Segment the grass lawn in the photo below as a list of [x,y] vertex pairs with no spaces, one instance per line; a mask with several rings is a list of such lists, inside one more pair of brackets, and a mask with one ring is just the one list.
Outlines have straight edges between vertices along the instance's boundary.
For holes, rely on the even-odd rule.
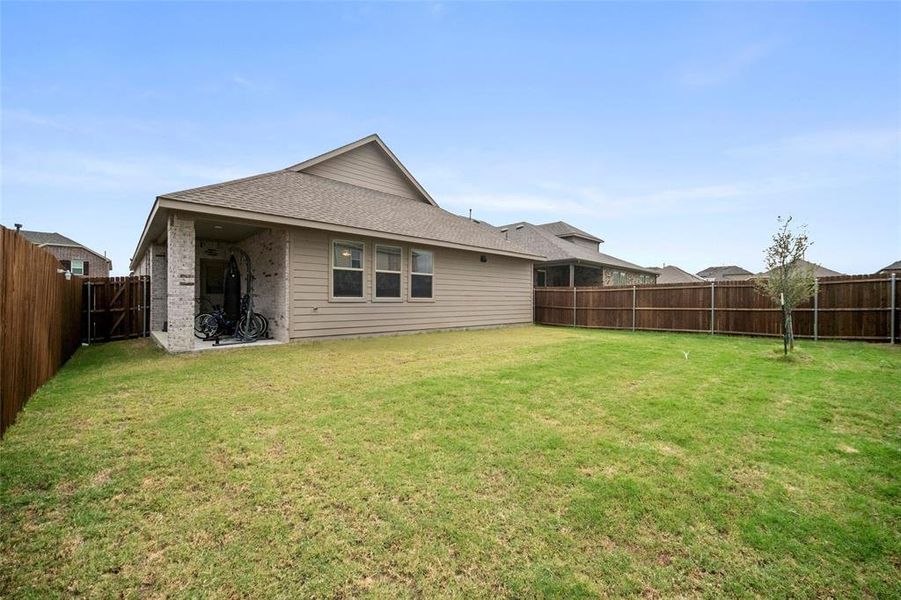
[[644,594],[650,596],[901,596],[901,351],[882,345],[804,342],[795,361],[780,360],[778,340],[527,327],[280,346],[169,357],[142,340],[82,348],[68,365],[36,395],[0,444],[0,596],[326,596],[583,597]]

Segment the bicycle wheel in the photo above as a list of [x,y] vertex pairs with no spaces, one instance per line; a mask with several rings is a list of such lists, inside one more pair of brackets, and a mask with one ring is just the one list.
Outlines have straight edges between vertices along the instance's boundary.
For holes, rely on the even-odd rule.
[[256,340],[260,338],[265,331],[265,323],[262,317],[257,314],[253,314],[248,328],[247,323],[247,316],[243,315],[238,321],[236,328],[236,337],[248,340]]
[[204,340],[210,339],[219,334],[219,323],[214,315],[207,313],[203,313],[196,316],[194,320],[194,331],[195,337]]

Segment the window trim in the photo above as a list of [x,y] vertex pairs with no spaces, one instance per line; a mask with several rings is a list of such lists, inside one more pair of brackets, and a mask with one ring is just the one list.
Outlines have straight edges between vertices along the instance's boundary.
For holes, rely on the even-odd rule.
[[[435,274],[436,268],[436,253],[432,250],[414,247],[409,247],[409,254],[408,292],[407,295],[409,302],[435,302],[435,286],[436,278]],[[431,297],[413,297],[412,293],[413,289],[413,275],[426,275],[432,277]],[[413,272],[413,252],[426,252],[430,254],[432,258],[432,273]]]
[[[389,244],[375,243],[373,251],[372,302],[403,302],[404,298],[403,282],[404,278],[404,248],[400,246]],[[400,288],[398,297],[380,297],[377,292],[377,275],[380,273],[386,273],[399,274]],[[383,270],[378,268],[378,250],[381,248],[389,248],[399,250],[400,268],[398,271]]]
[[[366,242],[362,240],[358,240],[342,238],[332,238],[329,242],[328,250],[329,254],[329,265],[328,292],[329,302],[341,303],[346,302],[358,303],[367,301],[365,280],[366,278],[366,261],[367,257],[366,246]],[[362,274],[361,297],[337,296],[334,295],[334,270],[339,270],[361,272]],[[362,250],[361,268],[339,267],[335,266],[335,245],[340,243],[350,244],[360,246]]]
[[[84,276],[84,264],[86,261],[79,259],[71,259],[70,262],[70,271],[72,275]],[[80,269],[76,272],[74,263],[80,263]]]

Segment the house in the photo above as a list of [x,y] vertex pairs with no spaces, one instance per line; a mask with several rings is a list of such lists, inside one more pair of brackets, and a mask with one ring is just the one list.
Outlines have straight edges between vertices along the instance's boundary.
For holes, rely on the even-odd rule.
[[[824,267],[820,265],[805,260],[797,261],[800,266],[812,269],[815,277],[818,278],[841,276],[845,274]],[[773,270],[755,275],[756,278],[766,279]]]
[[653,271],[615,257],[598,252],[603,240],[562,221],[536,225],[526,222],[520,222],[502,226],[497,228],[507,239],[519,244],[534,254],[544,255],[545,260],[535,265],[534,280],[536,287],[576,286],[581,287],[628,285],[654,283],[657,274]]
[[221,301],[224,265],[236,247],[246,252],[253,263],[255,309],[269,319],[272,336],[279,341],[530,323],[532,319],[532,263],[545,258],[524,248],[491,227],[443,210],[376,134],[289,167],[255,176],[157,196],[130,264],[134,272],[151,276],[151,330],[155,339],[170,351],[194,350],[193,319],[201,303]]
[[23,230],[17,228],[18,233],[27,239],[55,256],[60,262],[62,268],[78,276],[107,277],[112,268],[112,261],[105,256],[67,237],[55,232],[46,232]]
[[885,275],[889,275],[894,274],[901,275],[901,259],[885,267],[878,272],[878,274]]
[[685,271],[682,269],[673,265],[669,265],[659,268],[651,267],[647,268],[659,274],[655,283],[662,285],[667,284],[702,283],[707,281],[698,276]]
[[739,281],[751,279],[754,275],[750,271],[735,265],[727,266],[715,266],[709,267],[697,273],[697,275],[707,281]]

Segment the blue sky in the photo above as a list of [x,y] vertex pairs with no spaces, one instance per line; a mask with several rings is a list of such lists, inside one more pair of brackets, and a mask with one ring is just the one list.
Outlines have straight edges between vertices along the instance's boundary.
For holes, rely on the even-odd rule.
[[901,3],[491,4],[251,4],[1,3],[2,14],[2,224],[63,233],[112,256],[117,273],[124,272],[155,195],[283,167],[376,131],[444,208],[493,222],[566,220],[607,240],[601,250],[643,265],[675,264],[694,271],[713,264],[738,264],[756,271],[779,214],[806,224],[815,243],[809,258],[844,273],[871,272],[901,257]]

